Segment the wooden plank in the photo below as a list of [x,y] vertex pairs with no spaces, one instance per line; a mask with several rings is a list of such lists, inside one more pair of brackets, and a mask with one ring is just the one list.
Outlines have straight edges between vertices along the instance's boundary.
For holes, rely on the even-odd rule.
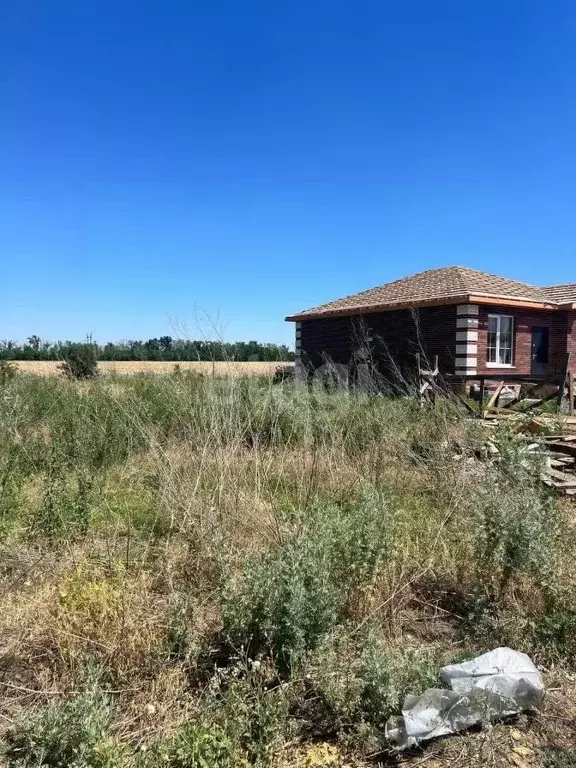
[[516,398],[505,404],[503,407],[508,409],[525,399],[529,397],[532,393],[539,389],[542,385],[542,382],[538,382],[538,383],[534,385],[523,394],[521,394]]
[[484,409],[485,387],[485,379],[483,376],[480,381],[479,404],[479,409],[481,414],[484,415]]
[[558,397],[558,392],[553,392],[547,396],[531,404],[521,412],[526,413],[543,404]]
[[569,364],[569,357],[567,354],[566,359],[566,368],[558,389],[557,402],[557,409],[559,413],[561,410],[562,401],[564,397],[564,392],[566,387],[567,379],[569,376],[570,371]]
[[562,488],[576,488],[576,476],[550,468],[546,468],[544,471],[545,475],[555,481],[555,486],[558,482]]
[[492,406],[486,405],[484,409],[487,413],[497,414],[504,417],[513,418],[519,418],[523,415],[524,411],[513,411],[507,410],[503,407],[497,406]]
[[574,388],[574,381],[575,371],[569,368],[568,375],[568,387],[569,407],[569,411],[570,415],[574,415],[575,411],[575,404],[574,399],[575,395]]
[[505,385],[504,379],[498,385],[496,389],[488,402],[486,407],[489,408],[496,405],[499,397]]
[[576,459],[568,456],[559,456],[557,459],[549,458],[549,465],[553,468],[560,469],[565,467],[569,468],[574,466]]
[[568,443],[544,442],[548,450],[576,457],[576,445]]
[[[451,390],[450,391],[449,395],[460,402],[468,411],[476,416],[479,415],[477,410],[473,407],[455,391]],[[438,385],[435,380],[423,375],[422,378],[429,383],[434,390],[439,394],[446,395]]]

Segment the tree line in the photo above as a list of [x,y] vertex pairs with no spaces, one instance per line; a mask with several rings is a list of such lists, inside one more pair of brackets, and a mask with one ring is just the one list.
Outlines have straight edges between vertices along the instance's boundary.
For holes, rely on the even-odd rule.
[[[231,360],[241,362],[259,361],[268,362],[294,361],[294,354],[288,346],[254,341],[242,342],[233,342],[174,339],[168,335],[143,341],[130,340],[100,344],[94,341],[89,337],[86,342],[94,347],[97,360],[106,361],[220,361]],[[9,340],[0,341],[0,360],[61,360],[67,357],[67,352],[78,344],[70,341],[61,341],[53,342],[42,340],[38,335],[31,335],[23,345]]]

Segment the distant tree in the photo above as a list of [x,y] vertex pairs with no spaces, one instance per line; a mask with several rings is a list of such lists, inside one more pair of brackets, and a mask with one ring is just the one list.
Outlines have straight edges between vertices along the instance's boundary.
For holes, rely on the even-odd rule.
[[31,335],[27,340],[29,346],[33,349],[37,351],[40,347],[41,341],[40,337],[36,335]]
[[[255,360],[279,362],[292,361],[295,354],[284,345],[264,344],[254,340],[233,342],[197,340],[181,340],[166,336],[145,341],[127,340],[99,345],[88,335],[85,344],[93,350],[97,360],[112,360],[116,361],[129,360],[139,361],[150,360],[181,361],[213,361],[232,360],[241,362]],[[25,344],[19,345],[10,340],[0,340],[0,360],[62,360],[70,350],[77,348],[78,344],[70,341],[44,342],[37,334],[29,336]]]
[[63,374],[70,379],[91,379],[96,377],[98,373],[98,365],[96,353],[97,349],[96,345],[89,343],[69,343],[62,351],[63,361],[59,367]]

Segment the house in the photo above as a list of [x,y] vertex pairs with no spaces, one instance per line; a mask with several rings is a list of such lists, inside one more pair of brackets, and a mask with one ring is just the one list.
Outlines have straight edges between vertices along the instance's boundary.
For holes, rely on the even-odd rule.
[[371,366],[386,378],[414,370],[417,352],[431,362],[437,357],[441,374],[463,379],[494,375],[507,379],[527,378],[537,380],[565,373],[568,355],[576,367],[576,284],[539,287],[464,267],[453,266],[426,271],[303,311],[286,318],[296,323],[296,363],[298,369],[310,375],[326,364],[348,381],[360,367]]

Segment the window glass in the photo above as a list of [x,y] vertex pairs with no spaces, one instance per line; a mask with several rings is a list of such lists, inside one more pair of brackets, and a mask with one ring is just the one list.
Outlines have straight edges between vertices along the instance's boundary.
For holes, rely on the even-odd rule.
[[497,341],[498,321],[498,317],[490,315],[488,319],[488,328],[487,351],[487,361],[494,363],[497,361],[496,355],[497,353]]
[[487,362],[499,365],[512,365],[513,359],[513,317],[502,315],[490,315],[488,319],[487,350]]

